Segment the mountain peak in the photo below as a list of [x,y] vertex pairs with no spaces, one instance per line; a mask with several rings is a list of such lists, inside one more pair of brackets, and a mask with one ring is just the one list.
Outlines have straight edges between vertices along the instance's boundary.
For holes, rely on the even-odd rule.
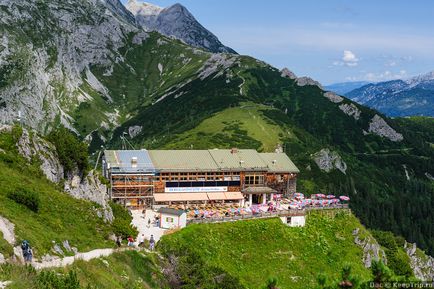
[[420,75],[410,78],[405,81],[407,84],[412,85],[414,86],[424,82],[431,81],[433,81],[434,79],[434,71],[432,71],[425,74]]
[[142,15],[158,15],[163,9],[163,8],[154,4],[146,2],[140,2],[136,0],[128,0],[126,7],[133,15],[141,14]]
[[176,38],[192,46],[205,49],[211,52],[218,53],[222,52],[231,53],[237,53],[230,48],[223,45],[214,34],[202,26],[188,10],[186,7],[178,3],[165,8],[162,8],[156,5],[136,0],[129,0],[126,5],[126,7],[135,17],[138,24],[149,31],[156,31],[164,35]]

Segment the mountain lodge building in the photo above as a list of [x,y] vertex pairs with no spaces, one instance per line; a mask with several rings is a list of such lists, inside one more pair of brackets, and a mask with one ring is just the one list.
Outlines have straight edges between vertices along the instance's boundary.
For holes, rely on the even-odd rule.
[[210,202],[235,203],[243,206],[247,202],[251,204],[265,203],[273,199],[274,195],[279,194],[286,196],[296,192],[296,178],[299,170],[285,153],[260,153],[252,149],[213,149],[211,150],[105,150],[103,158],[103,175],[111,182],[108,191],[111,199],[128,207],[162,207],[175,204],[201,204]]

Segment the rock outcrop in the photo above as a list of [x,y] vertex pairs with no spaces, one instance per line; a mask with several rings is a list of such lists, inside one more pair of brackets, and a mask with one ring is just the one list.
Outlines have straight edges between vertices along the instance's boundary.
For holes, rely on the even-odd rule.
[[398,142],[403,140],[404,139],[402,135],[394,130],[393,128],[389,126],[385,120],[378,115],[376,114],[372,119],[369,125],[369,132],[376,134],[382,137],[388,138],[390,140],[394,142]]
[[213,77],[217,77],[221,75],[229,68],[238,63],[238,56],[234,55],[224,54],[213,54],[204,64],[201,69],[199,74],[199,78],[202,80],[214,74],[216,75]]
[[78,172],[69,175],[65,183],[64,188],[65,192],[78,199],[83,199],[91,201],[98,204],[103,208],[97,209],[97,213],[100,217],[104,218],[105,221],[110,222],[113,220],[113,214],[110,206],[108,205],[109,197],[107,193],[107,187],[103,184],[101,182],[96,174],[92,170],[86,177],[82,178]]
[[424,254],[417,248],[416,243],[409,243],[405,242],[404,247],[405,250],[410,259],[410,265],[412,269],[415,276],[419,279],[425,281],[430,281],[434,280],[434,258],[430,256]]
[[375,239],[368,236],[362,240],[359,236],[359,228],[353,229],[354,243],[359,246],[363,249],[363,254],[362,261],[364,265],[367,269],[371,267],[372,260],[379,261],[379,260],[383,261],[383,263],[387,264],[387,259],[386,255],[384,251]]
[[132,138],[133,138],[140,134],[142,130],[142,126],[135,125],[137,126],[132,126],[128,128],[128,133],[131,139]]
[[41,163],[40,168],[41,170],[47,178],[49,180],[56,183],[60,182],[64,176],[64,171],[62,166],[59,161],[55,148],[52,144],[33,133],[28,131],[27,129],[23,129],[23,132],[17,144],[18,152],[30,162],[33,159],[39,159]]
[[318,88],[323,89],[322,85],[317,81],[316,81],[309,77],[304,77],[306,76],[297,78],[297,85],[300,86],[307,86],[305,85],[315,86],[320,87]]
[[358,120],[360,117],[361,112],[355,105],[351,103],[352,104],[343,104],[339,105],[339,108],[346,114],[353,117],[356,120]]
[[320,169],[328,173],[334,169],[337,169],[343,173],[346,174],[347,166],[347,164],[345,163],[337,152],[331,151],[327,148],[325,148],[318,152],[313,155],[313,159]]
[[330,92],[326,92],[322,95],[327,98],[332,102],[335,103],[339,103],[343,101],[344,99],[344,98],[340,96],[333,92],[332,92],[328,91]]
[[283,68],[281,71],[281,77],[283,77],[291,79],[297,79],[297,76],[291,71],[287,68]]
[[[30,162],[37,158],[41,163],[40,168],[49,181],[56,183],[64,182],[64,191],[76,198],[88,200],[98,204],[102,207],[96,211],[105,221],[110,222],[113,220],[112,210],[108,204],[109,199],[106,186],[101,183],[98,177],[94,172],[90,172],[86,177],[82,178],[80,172],[69,173],[66,179],[64,177],[64,170],[58,158],[55,147],[49,142],[43,139],[33,132],[29,132],[27,129],[23,129],[23,132],[17,144],[18,152]],[[4,126],[2,130],[10,129]]]

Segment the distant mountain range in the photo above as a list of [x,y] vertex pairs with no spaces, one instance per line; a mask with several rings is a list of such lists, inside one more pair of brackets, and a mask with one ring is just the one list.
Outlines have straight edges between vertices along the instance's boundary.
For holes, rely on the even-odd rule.
[[362,82],[354,82],[338,83],[325,86],[325,89],[347,97],[356,102],[373,108],[391,117],[420,116],[427,116],[434,117],[434,71],[426,74],[418,76],[405,80],[394,80],[376,83]]
[[202,48],[215,53],[221,52],[232,53],[236,53],[234,50],[222,44],[215,35],[201,25],[185,7],[178,3],[168,7],[164,8],[148,3],[135,0],[129,0],[126,5],[126,8],[135,16],[137,24],[141,26],[148,31],[156,31],[166,36],[173,37],[183,41],[187,44],[195,47]]
[[331,84],[324,87],[325,89],[336,93],[340,95],[345,95],[349,92],[356,89],[368,84],[370,83],[366,81],[358,81],[356,82],[347,82]]

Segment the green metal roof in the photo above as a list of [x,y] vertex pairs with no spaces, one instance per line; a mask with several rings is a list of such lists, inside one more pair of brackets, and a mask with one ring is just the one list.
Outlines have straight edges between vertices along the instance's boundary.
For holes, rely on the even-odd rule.
[[134,169],[129,166],[130,159],[133,156],[138,158],[138,168],[154,169],[157,171],[178,172],[211,171],[259,171],[282,172],[291,172],[296,173],[300,172],[286,154],[282,153],[259,153],[255,150],[251,149],[239,149],[235,150],[223,149],[215,149],[211,150],[141,150],[133,151],[111,150],[105,151],[105,160],[109,163],[111,167],[116,167]]
[[154,165],[158,170],[169,171],[216,171],[219,169],[215,162],[207,150],[149,150],[150,156]]
[[299,173],[299,170],[295,165],[285,153],[259,153],[260,156],[268,166],[268,171],[273,172],[284,172]]
[[244,170],[248,170],[267,171],[267,165],[259,155],[257,151],[252,149],[238,149],[235,151],[224,149],[217,149],[213,150],[209,150],[209,152],[216,163],[221,170],[238,170],[242,171]]

